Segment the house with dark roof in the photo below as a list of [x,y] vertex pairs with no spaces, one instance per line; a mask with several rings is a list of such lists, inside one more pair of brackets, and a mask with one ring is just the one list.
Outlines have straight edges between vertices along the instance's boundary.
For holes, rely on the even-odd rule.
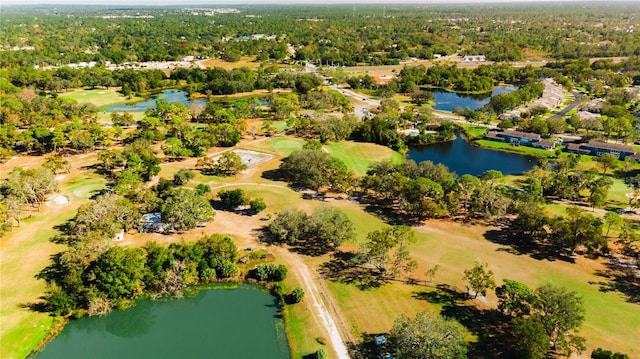
[[498,133],[497,135],[504,138],[506,142],[514,144],[526,145],[531,143],[540,141],[541,138],[539,134],[532,133],[519,131],[512,131],[508,130]]
[[551,150],[555,148],[555,143],[557,142],[546,139],[540,139],[539,141],[531,143],[531,147],[544,149]]
[[572,153],[585,154],[596,156],[599,156],[606,153],[612,154],[621,160],[629,156],[635,159],[637,153],[633,147],[626,145],[592,140],[588,143],[576,144],[571,144],[567,146],[567,151]]
[[606,153],[609,153],[614,155],[620,159],[624,159],[625,157],[634,155],[637,153],[633,147],[627,145],[604,142],[598,141],[591,141],[583,147],[591,151],[593,155],[599,156]]

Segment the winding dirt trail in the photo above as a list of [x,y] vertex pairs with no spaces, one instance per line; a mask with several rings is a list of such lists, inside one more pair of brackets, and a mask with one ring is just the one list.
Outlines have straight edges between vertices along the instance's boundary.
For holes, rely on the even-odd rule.
[[313,278],[313,274],[309,268],[297,255],[290,252],[286,249],[278,249],[279,255],[292,265],[302,278],[308,297],[312,301],[314,310],[316,311],[315,316],[319,317],[323,325],[327,330],[331,344],[337,354],[338,359],[350,359],[349,353],[335,320],[322,298],[323,291],[317,286],[317,279]]

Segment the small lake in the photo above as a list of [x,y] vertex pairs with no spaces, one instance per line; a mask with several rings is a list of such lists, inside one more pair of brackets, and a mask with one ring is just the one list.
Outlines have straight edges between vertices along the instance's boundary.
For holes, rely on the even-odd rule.
[[37,355],[37,359],[62,358],[67,359],[84,358],[236,358],[284,359],[290,357],[283,321],[279,316],[279,308],[273,296],[253,286],[242,285],[233,289],[200,290],[196,296],[177,300],[139,300],[134,307],[123,311],[115,310],[104,317],[85,317],[69,322],[60,334]]
[[150,108],[155,108],[157,99],[163,99],[170,103],[181,103],[187,106],[191,104],[195,104],[203,106],[206,106],[207,101],[203,99],[198,99],[194,100],[189,98],[186,92],[181,90],[166,90],[162,92],[142,101],[126,104],[117,104],[109,106],[103,111],[108,112],[122,112],[126,111],[131,112],[144,112]]
[[446,142],[423,146],[417,146],[411,147],[407,155],[408,159],[416,161],[417,163],[428,160],[437,163],[441,163],[460,176],[466,174],[477,176],[488,170],[498,170],[507,175],[514,175],[521,174],[533,168],[537,163],[537,158],[528,156],[491,150],[472,145],[459,135],[454,141]]
[[435,97],[435,105],[433,109],[445,111],[453,111],[454,107],[468,108],[475,110],[479,109],[486,104],[489,103],[491,97],[501,93],[508,93],[516,90],[518,87],[510,86],[496,86],[492,92],[481,94],[459,94],[454,92],[440,91],[434,91],[433,93]]

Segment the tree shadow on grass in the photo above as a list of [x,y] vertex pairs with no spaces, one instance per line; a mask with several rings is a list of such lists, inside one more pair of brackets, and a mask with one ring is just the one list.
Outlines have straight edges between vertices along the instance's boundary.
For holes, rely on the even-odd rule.
[[571,263],[575,263],[575,259],[564,251],[544,243],[526,242],[516,239],[512,232],[506,229],[501,230],[490,230],[484,233],[484,238],[491,242],[505,246],[496,250],[501,251],[516,255],[527,255],[536,260],[546,260],[551,261],[560,260]]
[[454,319],[467,328],[468,331],[477,337],[477,341],[469,343],[468,358],[512,358],[509,330],[508,319],[496,310],[477,308],[472,301],[464,300],[467,298],[466,293],[460,292],[447,285],[438,285],[436,289],[432,291],[415,292],[413,297],[420,300],[425,300],[431,303],[442,306],[441,314],[442,316]]
[[632,266],[623,264],[618,262],[610,261],[607,265],[607,269],[603,270],[597,270],[594,274],[607,279],[599,282],[592,281],[590,284],[596,284],[600,286],[599,290],[602,292],[616,291],[622,294],[626,297],[626,301],[630,303],[640,304],[640,279],[638,275],[638,270]]
[[35,312],[44,313],[50,313],[51,315],[55,315],[54,314],[50,312],[49,308],[46,302],[46,298],[42,295],[37,302],[25,303],[19,304],[19,307],[24,309],[28,309]]
[[381,276],[376,274],[374,270],[370,268],[365,268],[355,261],[355,254],[351,252],[336,252],[332,255],[332,259],[322,264],[319,270],[321,275],[328,279],[336,282],[355,285],[359,290],[365,290],[379,287],[388,281]]
[[388,224],[393,225],[406,225],[411,226],[416,225],[420,225],[425,218],[423,217],[413,217],[407,214],[402,214],[398,212],[398,209],[390,207],[386,207],[378,204],[374,202],[367,202],[366,200],[363,202],[359,202],[365,204],[365,211],[381,219]]
[[279,169],[273,169],[269,170],[263,171],[261,176],[262,178],[274,181],[284,181],[283,178],[284,178],[283,173],[284,172]]

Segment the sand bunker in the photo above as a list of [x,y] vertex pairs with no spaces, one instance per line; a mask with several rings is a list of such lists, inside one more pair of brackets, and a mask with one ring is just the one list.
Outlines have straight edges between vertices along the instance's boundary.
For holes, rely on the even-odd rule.
[[240,157],[242,162],[249,167],[255,166],[268,160],[273,157],[273,155],[265,153],[253,151],[243,150],[234,150],[234,152]]
[[65,206],[69,204],[69,200],[66,196],[59,194],[57,194],[47,199],[45,203],[47,207],[54,208],[60,208]]

